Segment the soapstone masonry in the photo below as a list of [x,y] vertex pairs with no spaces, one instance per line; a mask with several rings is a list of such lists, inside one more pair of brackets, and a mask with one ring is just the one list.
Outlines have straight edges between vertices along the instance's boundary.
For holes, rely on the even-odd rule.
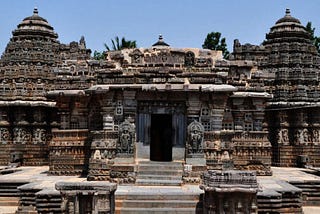
[[[292,167],[320,167],[320,57],[305,27],[286,10],[285,16],[276,22],[261,45],[242,44],[235,39],[233,50],[228,59],[223,59],[221,51],[193,48],[175,48],[166,43],[160,34],[158,41],[150,47],[107,51],[103,60],[96,60],[91,57],[91,50],[87,49],[84,36],[79,42],[61,44],[52,26],[34,8],[33,15],[24,19],[16,28],[0,60],[0,165],[49,166],[48,174],[62,176],[84,176],[88,181],[108,181],[112,183],[133,185],[176,186],[201,183],[205,191],[203,209],[206,213],[219,213],[227,209],[244,213],[258,213],[259,193],[257,197],[256,175],[272,175],[271,166]],[[111,188],[108,193],[92,195],[75,184],[56,184],[62,195],[63,213],[76,213],[80,210],[93,210],[97,213],[114,213],[114,184],[103,188]],[[221,189],[209,183],[210,177],[215,181],[238,177],[246,178],[226,187]],[[87,197],[96,204],[106,204],[99,201],[109,201],[111,206],[94,208],[90,202],[82,208],[70,205]],[[252,181],[248,187],[238,185],[245,181]],[[88,182],[88,188],[95,188],[93,183]],[[299,198],[302,192],[294,190]],[[301,202],[296,210],[301,211]]]

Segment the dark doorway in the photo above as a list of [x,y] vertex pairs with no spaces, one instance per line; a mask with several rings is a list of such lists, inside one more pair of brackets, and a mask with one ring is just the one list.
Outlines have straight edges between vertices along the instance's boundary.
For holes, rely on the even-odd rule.
[[91,195],[80,195],[79,198],[79,213],[82,214],[91,214],[92,212],[92,208],[93,196]]
[[151,134],[150,155],[150,160],[157,161],[172,161],[172,115],[166,114],[152,114],[151,117]]

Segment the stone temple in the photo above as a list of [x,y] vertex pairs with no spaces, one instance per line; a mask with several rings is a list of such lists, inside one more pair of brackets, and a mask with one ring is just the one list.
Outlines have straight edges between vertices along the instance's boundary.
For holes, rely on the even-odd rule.
[[0,59],[0,165],[0,200],[0,207],[16,206],[16,213],[211,213],[302,213],[305,206],[320,206],[320,179],[317,175],[320,165],[320,56],[304,26],[286,10],[284,17],[280,18],[272,27],[261,45],[241,44],[237,39],[228,60],[223,59],[221,51],[193,48],[175,48],[166,43],[162,36],[150,47],[107,52],[103,60],[93,59],[83,36],[78,43],[61,44],[52,26],[34,10],[33,15],[24,19],[12,33],[12,37]]

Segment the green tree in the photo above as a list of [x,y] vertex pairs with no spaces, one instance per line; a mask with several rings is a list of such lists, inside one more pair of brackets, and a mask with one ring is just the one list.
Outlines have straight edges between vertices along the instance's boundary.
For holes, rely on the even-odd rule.
[[93,58],[97,60],[101,60],[105,59],[105,51],[100,52],[95,50],[93,56]]
[[108,51],[113,50],[121,50],[127,48],[135,48],[137,47],[136,42],[135,40],[127,40],[123,37],[122,37],[121,41],[117,35],[114,40],[112,39],[111,38],[112,48],[111,48],[105,43],[104,45],[105,47]]
[[221,50],[223,54],[224,58],[227,58],[229,54],[229,52],[227,49],[226,38],[221,38],[221,33],[219,32],[210,32],[212,33],[208,33],[206,38],[205,39],[203,44],[202,47],[206,49],[215,50]]
[[320,53],[320,37],[318,37],[314,35],[315,31],[315,28],[312,27],[312,22],[308,22],[306,26],[307,33],[308,31],[309,33],[310,34],[312,43],[316,46],[318,53]]

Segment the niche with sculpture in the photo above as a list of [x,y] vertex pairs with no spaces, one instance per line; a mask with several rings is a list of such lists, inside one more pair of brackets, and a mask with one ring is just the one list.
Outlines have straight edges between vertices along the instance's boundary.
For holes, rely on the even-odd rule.
[[135,125],[126,120],[124,122],[120,124],[119,129],[119,138],[117,147],[118,153],[133,154],[134,150],[134,145],[133,147],[135,136]]
[[203,126],[200,122],[196,121],[192,121],[194,122],[190,123],[187,130],[188,130],[188,138],[187,153],[190,154],[202,154],[203,152],[203,144],[204,132],[204,128]]

